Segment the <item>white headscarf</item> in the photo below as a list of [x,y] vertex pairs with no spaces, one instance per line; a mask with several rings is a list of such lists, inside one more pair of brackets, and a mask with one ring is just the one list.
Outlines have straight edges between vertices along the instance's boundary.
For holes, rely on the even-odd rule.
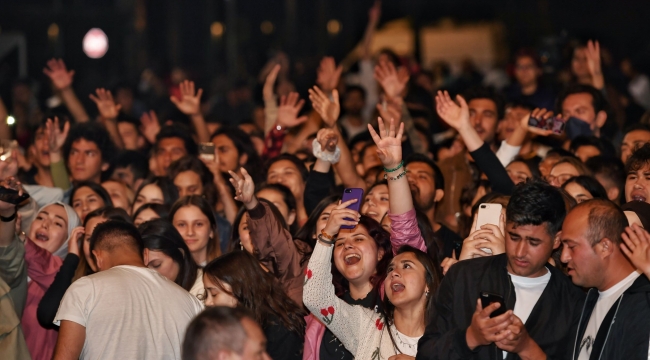
[[78,216],[72,207],[62,202],[54,202],[40,208],[38,212],[39,213],[45,208],[51,205],[57,204],[61,206],[65,209],[67,216],[67,223],[68,237],[62,244],[59,249],[54,252],[53,255],[63,258],[67,255],[68,251],[68,242],[74,228],[81,225],[81,222]]

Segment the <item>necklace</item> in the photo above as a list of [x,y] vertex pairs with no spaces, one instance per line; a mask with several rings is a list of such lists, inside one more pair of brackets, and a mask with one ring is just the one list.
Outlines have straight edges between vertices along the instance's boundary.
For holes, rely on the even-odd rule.
[[413,344],[411,339],[406,339],[406,341],[403,340],[399,332],[396,328],[397,327],[392,326],[395,337],[400,344],[402,346],[406,347],[410,350],[417,349],[417,339],[415,343],[414,342]]

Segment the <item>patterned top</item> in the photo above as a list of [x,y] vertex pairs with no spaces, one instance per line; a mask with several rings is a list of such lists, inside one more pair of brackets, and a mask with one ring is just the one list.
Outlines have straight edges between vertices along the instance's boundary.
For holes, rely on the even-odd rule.
[[[335,295],[335,290],[332,284],[331,262],[333,247],[317,243],[308,265],[303,294],[303,301],[306,307],[330,329],[341,341],[348,350],[358,359],[387,359],[391,356],[401,353],[415,357],[418,347],[400,346],[399,352],[393,344],[389,330],[381,314],[358,305],[350,305]],[[395,341],[399,347],[400,342],[396,337]],[[407,338],[402,334],[397,333],[403,339]],[[393,329],[394,338],[397,331]]]

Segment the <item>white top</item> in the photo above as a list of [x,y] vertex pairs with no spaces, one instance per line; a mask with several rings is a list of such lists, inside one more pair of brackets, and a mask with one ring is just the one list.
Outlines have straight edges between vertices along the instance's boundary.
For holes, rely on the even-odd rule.
[[[544,275],[537,277],[524,277],[515,275],[509,273],[512,282],[515,289],[516,300],[513,313],[525,324],[533,309],[551,278],[551,272],[546,269],[546,273]],[[507,351],[503,351],[504,359],[507,355]]]
[[519,153],[521,149],[521,146],[513,146],[508,144],[506,140],[501,141],[501,145],[495,154],[503,166],[506,167]]
[[202,311],[203,306],[197,299],[175,283],[167,279],[155,271],[148,268],[122,265],[81,278],[73,283],[65,293],[53,323],[59,325],[61,320],[72,321],[86,327],[86,337],[80,359],[181,359],[181,347],[186,327],[195,315]]
[[204,302],[205,290],[203,280],[203,272],[201,267],[197,271],[197,277],[195,282],[192,287],[189,291],[190,294],[196,297],[203,303]]
[[582,339],[580,345],[578,360],[588,360],[590,356],[596,336],[602,322],[612,306],[620,297],[634,282],[640,275],[638,272],[634,271],[624,279],[606,291],[600,292],[599,290],[599,297],[591,315]]
[[[308,270],[312,273],[311,277],[306,276],[303,294],[303,301],[306,307],[324,324],[329,328],[332,332],[354,356],[357,359],[385,360],[394,355],[398,354],[393,344],[384,319],[380,314],[359,305],[350,305],[336,296],[334,286],[332,285],[331,262],[333,247],[325,246],[317,242],[309,261]],[[417,353],[417,342],[420,337],[408,337],[398,332],[399,338],[395,337],[395,344],[403,354],[415,357]],[[396,328],[393,334],[394,338],[396,334]]]

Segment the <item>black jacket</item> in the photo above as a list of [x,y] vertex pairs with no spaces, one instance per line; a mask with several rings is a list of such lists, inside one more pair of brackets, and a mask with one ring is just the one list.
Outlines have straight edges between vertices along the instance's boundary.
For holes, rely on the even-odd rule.
[[[480,292],[484,291],[504,296],[506,308],[510,310],[514,309],[515,300],[515,290],[507,271],[507,255],[499,255],[462,261],[452,266],[440,285],[435,301],[435,311],[418,346],[417,360],[442,359],[502,359],[502,351],[493,344],[478,347],[473,351],[468,348],[466,341],[466,331],[471,323],[472,316],[475,311]],[[547,355],[549,359],[570,359],[573,349],[572,342],[574,338],[579,320],[579,313],[585,297],[584,292],[572,284],[568,277],[547,263],[547,267],[551,273],[551,278],[527,320],[525,326],[529,334]],[[520,359],[516,354],[509,354],[507,360]]]
[[[650,282],[646,276],[641,275],[623,294],[611,307],[599,328],[591,353],[590,360],[601,359],[614,360],[618,359],[633,360],[648,360],[648,349],[650,338]],[[593,310],[599,297],[597,289],[591,289],[588,293],[586,301],[582,310],[578,331],[574,343],[574,359],[578,358],[581,342]]]

